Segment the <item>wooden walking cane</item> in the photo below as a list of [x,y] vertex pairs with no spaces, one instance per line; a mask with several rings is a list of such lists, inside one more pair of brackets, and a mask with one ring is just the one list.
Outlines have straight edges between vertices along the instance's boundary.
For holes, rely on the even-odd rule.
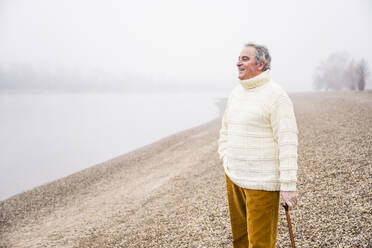
[[282,204],[283,208],[284,207],[286,215],[289,231],[291,242],[292,248],[295,248],[295,244],[292,228],[289,212],[288,205],[286,204]]

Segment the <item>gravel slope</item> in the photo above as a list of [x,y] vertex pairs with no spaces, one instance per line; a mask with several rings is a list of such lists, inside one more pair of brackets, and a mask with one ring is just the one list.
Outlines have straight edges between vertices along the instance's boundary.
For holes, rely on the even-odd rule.
[[[45,185],[12,197],[0,202],[0,247],[206,247],[231,247],[231,235],[223,170],[217,154],[217,142],[220,118],[205,124],[168,137],[152,144]],[[291,213],[297,247],[372,247],[372,193],[372,91],[366,92],[332,92],[292,94],[299,130],[299,160],[298,183],[299,205]],[[284,212],[281,208],[277,247],[290,247]]]

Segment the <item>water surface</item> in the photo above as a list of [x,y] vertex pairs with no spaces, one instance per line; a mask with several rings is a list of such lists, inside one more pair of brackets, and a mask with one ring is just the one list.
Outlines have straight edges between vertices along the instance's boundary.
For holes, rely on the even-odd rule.
[[0,201],[15,194],[42,184],[62,177],[125,153],[179,131],[199,125],[217,117],[219,111],[215,104],[216,98],[225,96],[217,93],[206,94],[186,93],[161,93],[131,94],[67,93],[9,94],[1,93],[0,99]]

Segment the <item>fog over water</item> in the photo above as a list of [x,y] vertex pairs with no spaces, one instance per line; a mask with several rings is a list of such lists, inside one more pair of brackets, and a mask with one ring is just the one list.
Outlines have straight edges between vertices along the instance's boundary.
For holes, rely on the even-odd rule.
[[[248,42],[255,42],[267,45],[272,55],[272,77],[289,92],[312,91],[313,75],[316,67],[332,53],[341,51],[356,60],[364,58],[372,69],[372,28],[372,2],[367,0],[296,1],[292,0],[272,1],[203,1],[141,0],[137,1],[53,0],[0,0],[0,200],[22,191],[80,170],[122,154],[176,132],[204,123],[217,117],[216,97],[226,97],[237,82],[236,60],[243,45]],[[372,88],[372,75],[367,80],[367,88]]]

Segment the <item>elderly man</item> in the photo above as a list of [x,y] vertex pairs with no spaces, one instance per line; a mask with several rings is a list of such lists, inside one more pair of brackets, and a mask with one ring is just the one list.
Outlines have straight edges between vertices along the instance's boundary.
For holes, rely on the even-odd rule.
[[224,167],[231,225],[233,240],[233,247],[267,248],[275,246],[277,234],[280,191],[284,202],[291,210],[297,203],[296,191],[297,171],[297,159],[298,131],[292,102],[288,95],[281,86],[274,82],[270,76],[270,66],[271,58],[267,48],[261,45],[248,43],[241,52],[237,64],[239,75],[239,82],[229,96],[222,122],[218,144],[218,151]]

